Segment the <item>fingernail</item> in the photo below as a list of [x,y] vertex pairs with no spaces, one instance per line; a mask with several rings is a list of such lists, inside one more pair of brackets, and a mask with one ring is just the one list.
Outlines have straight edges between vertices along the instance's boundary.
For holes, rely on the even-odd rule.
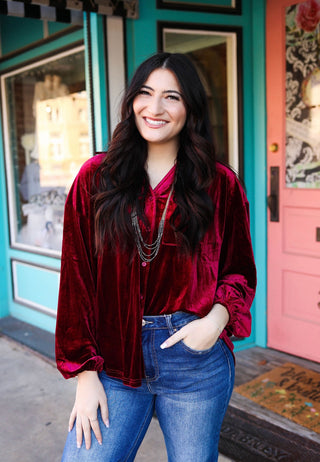
[[80,449],[81,447],[81,445],[78,441],[77,443],[77,448]]
[[162,349],[164,349],[168,347],[168,346],[167,342],[165,342],[161,344],[160,347]]
[[102,441],[98,440],[99,445],[102,446]]
[[110,426],[110,424],[108,418],[105,423],[105,425],[108,429]]

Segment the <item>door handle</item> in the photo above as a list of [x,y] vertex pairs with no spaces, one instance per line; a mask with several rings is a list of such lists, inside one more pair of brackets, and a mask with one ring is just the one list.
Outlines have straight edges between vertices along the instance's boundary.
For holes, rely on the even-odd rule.
[[[277,212],[277,196],[274,194],[270,194],[267,198],[267,204],[269,208],[270,212],[272,216],[276,214]],[[272,219],[271,221],[273,221]]]
[[267,199],[267,204],[269,208],[270,212],[270,221],[275,222],[279,222],[279,167],[277,166],[274,166],[270,167],[270,194]]

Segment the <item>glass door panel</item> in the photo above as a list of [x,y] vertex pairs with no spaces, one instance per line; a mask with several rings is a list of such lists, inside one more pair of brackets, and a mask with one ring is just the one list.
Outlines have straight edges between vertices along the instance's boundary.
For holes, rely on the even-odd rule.
[[229,164],[238,172],[242,170],[242,144],[240,140],[242,136],[241,118],[239,115],[237,46],[238,38],[236,32],[205,30],[174,29],[163,27],[162,32],[162,45],[164,51],[183,53],[187,54],[197,69],[208,97],[213,138],[215,143],[217,158]]

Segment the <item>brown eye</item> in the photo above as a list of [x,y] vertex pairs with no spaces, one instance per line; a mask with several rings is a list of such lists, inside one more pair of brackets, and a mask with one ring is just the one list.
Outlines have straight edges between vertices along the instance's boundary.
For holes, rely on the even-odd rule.
[[148,90],[142,89],[138,92],[138,95],[150,95],[150,92]]
[[171,94],[173,95],[169,95],[168,94],[167,99],[171,100],[180,101],[180,97],[176,95]]

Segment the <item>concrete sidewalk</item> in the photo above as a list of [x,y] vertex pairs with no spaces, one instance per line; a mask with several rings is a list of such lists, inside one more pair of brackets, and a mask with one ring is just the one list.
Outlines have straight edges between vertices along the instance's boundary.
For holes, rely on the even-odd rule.
[[[60,462],[67,432],[67,425],[69,414],[73,404],[76,384],[76,380],[64,380],[55,367],[53,362],[4,336],[0,337],[0,460],[7,462]],[[162,435],[157,420],[153,419],[143,443],[136,458],[136,462],[165,462],[167,458]],[[227,462],[231,460],[220,455],[219,462]]]

